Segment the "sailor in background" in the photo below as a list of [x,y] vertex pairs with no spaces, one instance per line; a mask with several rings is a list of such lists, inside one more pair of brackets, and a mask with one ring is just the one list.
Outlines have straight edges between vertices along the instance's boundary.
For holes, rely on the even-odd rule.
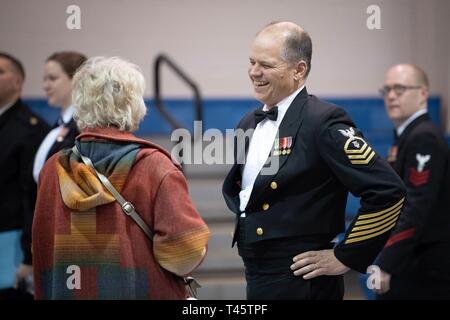
[[395,143],[390,149],[388,160],[407,186],[407,199],[401,216],[397,225],[377,261],[378,265],[381,269],[381,288],[376,290],[379,299],[450,299],[450,158],[448,145],[441,131],[435,126],[427,112],[427,103],[429,84],[427,74],[419,67],[408,63],[392,66],[385,74],[384,86],[380,91],[384,97],[386,110],[395,127]]
[[0,299],[31,299],[32,295],[26,290],[32,274],[31,259],[31,232],[21,232],[25,230],[31,230],[31,226],[36,198],[36,184],[33,180],[32,173],[33,158],[40,144],[49,130],[48,125],[28,108],[20,99],[23,84],[25,80],[25,73],[22,63],[14,57],[6,53],[0,52],[0,168],[1,172],[0,177]]

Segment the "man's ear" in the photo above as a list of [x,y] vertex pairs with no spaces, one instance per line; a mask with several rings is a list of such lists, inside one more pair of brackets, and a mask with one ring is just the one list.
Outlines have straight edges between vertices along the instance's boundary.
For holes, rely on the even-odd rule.
[[420,89],[421,96],[423,100],[422,102],[426,102],[427,100],[429,95],[429,91],[428,87],[424,86]]
[[15,75],[14,80],[14,84],[17,91],[18,89],[19,93],[22,89],[24,81],[23,80],[21,76],[17,75]]
[[304,79],[306,75],[308,67],[305,61],[303,59],[296,64],[294,79],[297,81]]

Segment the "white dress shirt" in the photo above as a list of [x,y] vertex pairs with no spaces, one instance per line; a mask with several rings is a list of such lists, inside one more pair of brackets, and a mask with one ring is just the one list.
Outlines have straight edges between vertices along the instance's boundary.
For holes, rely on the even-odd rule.
[[63,123],[49,132],[41,144],[37,152],[34,160],[33,171],[33,177],[37,184],[38,180],[39,174],[41,170],[45,163],[48,154],[51,148],[56,141],[59,134],[64,127],[64,125],[70,122],[75,111],[73,106],[69,106],[61,115]]
[[[249,145],[249,148],[242,176],[241,190],[239,194],[240,202],[240,210],[244,212],[248,203],[256,178],[266,162],[274,143],[280,125],[290,105],[297,95],[304,87],[304,85],[283,100],[276,104],[278,108],[278,114],[276,122],[267,118],[257,124]],[[265,104],[262,110],[267,111],[270,109]],[[245,218],[245,212],[240,215]]]

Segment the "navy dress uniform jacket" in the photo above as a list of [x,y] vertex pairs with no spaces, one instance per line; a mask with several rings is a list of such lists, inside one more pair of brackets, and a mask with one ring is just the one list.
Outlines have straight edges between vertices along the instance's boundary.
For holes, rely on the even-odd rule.
[[[401,180],[387,162],[381,158],[364,139],[346,112],[334,105],[321,101],[316,97],[308,94],[305,87],[296,97],[288,109],[280,125],[277,141],[283,141],[285,137],[291,139],[290,148],[282,150],[277,142],[269,157],[267,164],[278,156],[279,170],[273,175],[258,175],[245,211],[245,238],[248,243],[262,243],[263,241],[302,236],[330,241],[345,229],[345,210],[348,191],[361,198],[361,207],[345,234],[345,238],[334,248],[336,257],[347,266],[364,273],[384,245],[399,216],[405,198],[405,188]],[[235,213],[238,222],[240,213],[239,209],[242,173],[243,166],[236,161],[223,183],[223,194],[229,209]],[[256,128],[256,124],[253,112],[246,114],[237,127],[244,130]],[[237,224],[233,240],[233,245],[239,237]],[[235,160],[242,156],[236,151]]]
[[[0,177],[0,232],[18,229],[31,230],[36,193],[37,186],[32,176],[32,168],[34,157],[41,142],[46,135],[49,129],[47,123],[34,114],[25,104],[18,100],[13,106],[0,116],[0,168],[1,172]],[[22,234],[22,246],[24,253],[24,263],[31,264],[31,232]]]

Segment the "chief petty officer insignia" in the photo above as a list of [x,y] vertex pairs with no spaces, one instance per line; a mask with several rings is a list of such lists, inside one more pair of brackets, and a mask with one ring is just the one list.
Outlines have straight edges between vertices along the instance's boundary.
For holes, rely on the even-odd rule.
[[367,144],[363,138],[357,136],[353,128],[349,126],[349,129],[339,129],[339,131],[344,137],[348,137],[344,145],[344,150],[348,158],[352,164],[357,165],[365,165],[369,164],[372,159],[373,159],[375,155],[375,151]]

